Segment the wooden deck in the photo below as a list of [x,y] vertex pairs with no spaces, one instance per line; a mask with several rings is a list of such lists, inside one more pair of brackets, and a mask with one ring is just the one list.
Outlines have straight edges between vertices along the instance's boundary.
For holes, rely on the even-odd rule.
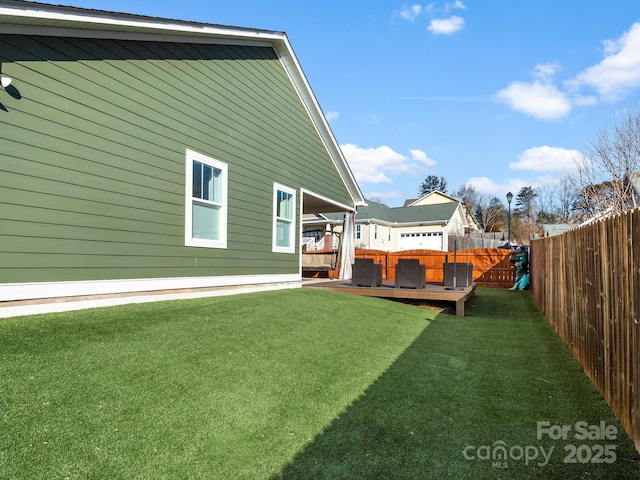
[[383,282],[382,287],[358,287],[352,286],[350,280],[330,280],[320,281],[317,280],[313,281],[303,281],[303,288],[318,288],[345,293],[383,298],[399,299],[428,300],[450,302],[454,302],[456,306],[456,315],[464,317],[465,303],[475,293],[476,283],[466,287],[460,287],[456,290],[453,290],[440,284],[427,284],[424,289],[399,288],[394,287],[393,282]]

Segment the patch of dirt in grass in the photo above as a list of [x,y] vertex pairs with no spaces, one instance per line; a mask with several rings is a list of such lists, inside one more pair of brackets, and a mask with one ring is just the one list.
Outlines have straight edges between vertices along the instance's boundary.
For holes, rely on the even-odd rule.
[[397,302],[415,306],[425,309],[442,313],[451,314],[455,314],[455,306],[448,302],[429,301],[413,299],[393,299]]

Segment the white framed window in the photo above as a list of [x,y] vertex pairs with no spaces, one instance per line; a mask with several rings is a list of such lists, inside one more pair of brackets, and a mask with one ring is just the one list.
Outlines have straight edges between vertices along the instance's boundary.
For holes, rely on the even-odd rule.
[[217,248],[227,248],[227,204],[228,168],[227,164],[187,149],[186,154],[185,245],[190,246]]
[[361,239],[362,237],[362,225],[360,224],[356,224],[355,227],[355,239]]
[[296,191],[288,187],[275,183],[274,182],[273,204],[273,238],[272,251],[282,253],[295,253],[296,211]]

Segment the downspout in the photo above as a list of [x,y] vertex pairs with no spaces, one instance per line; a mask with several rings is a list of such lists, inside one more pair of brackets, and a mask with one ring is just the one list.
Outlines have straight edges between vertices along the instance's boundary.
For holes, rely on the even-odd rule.
[[444,237],[446,237],[443,239],[446,244],[444,247],[444,251],[447,252],[449,251],[448,238],[449,240],[449,220],[447,220],[443,223],[445,223],[445,233]]

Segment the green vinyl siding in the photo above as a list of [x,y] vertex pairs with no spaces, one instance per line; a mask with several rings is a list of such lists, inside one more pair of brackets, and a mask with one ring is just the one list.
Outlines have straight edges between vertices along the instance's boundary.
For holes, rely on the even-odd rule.
[[[0,35],[0,60],[3,74],[13,78],[12,89],[0,95],[0,283],[198,276],[298,273],[298,257],[272,252],[273,182],[308,189],[346,205],[352,201],[272,47],[235,46]],[[228,165],[228,197],[227,248],[223,250],[184,246],[185,184],[185,149],[191,149]]]

